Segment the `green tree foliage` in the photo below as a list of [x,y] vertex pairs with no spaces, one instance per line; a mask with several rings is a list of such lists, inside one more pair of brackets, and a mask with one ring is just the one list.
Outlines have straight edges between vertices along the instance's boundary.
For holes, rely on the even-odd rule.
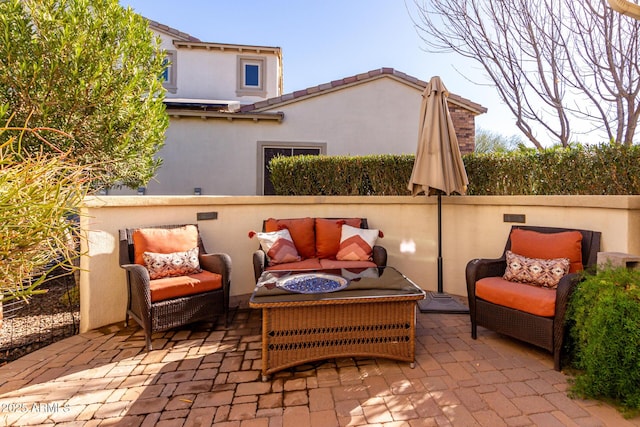
[[78,255],[74,221],[69,220],[75,208],[83,198],[88,181],[85,166],[80,166],[70,161],[66,153],[59,152],[54,155],[43,152],[25,153],[21,144],[29,138],[37,139],[55,151],[53,146],[41,136],[45,133],[63,138],[64,134],[48,129],[30,129],[5,127],[0,127],[0,220],[0,299],[26,298],[37,291],[37,286],[54,276],[50,273],[63,267],[63,272],[73,270]]
[[475,153],[490,153],[514,151],[525,147],[524,141],[517,135],[513,135],[509,137],[486,129],[478,128],[475,137]]
[[95,187],[121,184],[133,188],[147,184],[161,163],[153,157],[162,146],[168,121],[164,108],[162,82],[158,79],[164,68],[164,57],[145,20],[130,9],[123,9],[116,0],[0,0],[0,105],[7,105],[14,123],[25,123],[32,128],[45,127],[58,129],[72,138],[64,137],[55,132],[46,134],[50,146],[30,133],[23,136],[21,143],[26,153],[52,152],[53,147],[68,154],[66,160],[81,165],[92,165],[90,179]]

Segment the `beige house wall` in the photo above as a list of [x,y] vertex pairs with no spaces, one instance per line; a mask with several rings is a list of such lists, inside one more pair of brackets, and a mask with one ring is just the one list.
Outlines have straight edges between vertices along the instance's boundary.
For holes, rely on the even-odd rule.
[[[173,36],[156,30],[154,33],[160,38],[162,50],[176,52],[177,88],[176,93],[166,92],[166,98],[180,98],[222,100],[236,100],[244,104],[249,104],[281,95],[279,84],[281,77],[281,69],[279,49],[266,47],[261,50],[259,46],[226,45],[221,49],[219,44],[209,43],[194,43],[188,47],[181,44],[176,46]],[[264,93],[260,96],[236,95],[236,89],[238,85],[238,57],[263,58],[265,67]]]
[[[251,230],[259,231],[264,218],[321,217],[367,217],[371,228],[381,229],[386,237],[377,241],[388,250],[388,264],[397,268],[426,290],[437,290],[437,205],[434,197],[272,197],[253,196],[231,197],[222,196],[126,197],[111,197],[87,198],[82,211],[82,227],[84,236],[80,291],[81,299],[81,332],[124,320],[127,297],[125,275],[118,262],[118,229],[163,224],[198,223],[208,252],[228,252],[233,260],[232,283],[232,304],[246,304],[254,286],[252,255],[259,245],[255,239],[249,239],[247,233]],[[460,196],[443,198],[442,214],[443,238],[444,290],[455,295],[466,295],[464,269],[469,260],[479,257],[500,257],[511,225],[503,221],[503,214],[525,214],[527,224],[590,229],[602,232],[602,250],[640,254],[640,196]],[[217,220],[196,221],[198,212],[217,212]]]
[[[262,168],[259,145],[263,143],[287,146],[303,146],[307,144],[320,144],[326,147],[326,154],[333,155],[400,154],[416,153],[421,91],[393,78],[382,78],[365,84],[351,87],[298,102],[291,103],[278,108],[285,114],[282,122],[274,121],[232,120],[225,118],[171,117],[165,145],[158,154],[163,163],[156,176],[147,186],[146,195],[191,195],[194,187],[199,187],[205,195],[251,195],[262,194],[261,180]],[[133,190],[112,190],[110,194],[134,194]]]

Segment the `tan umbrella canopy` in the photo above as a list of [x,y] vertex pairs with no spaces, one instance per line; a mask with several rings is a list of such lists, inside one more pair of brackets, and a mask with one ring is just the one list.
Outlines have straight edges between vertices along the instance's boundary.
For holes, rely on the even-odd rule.
[[460,153],[458,141],[448,107],[447,100],[449,93],[440,78],[436,76],[431,79],[423,93],[420,115],[418,143],[416,157],[408,187],[414,197],[423,192],[427,195],[438,195],[438,293],[429,293],[427,299],[418,302],[421,312],[460,313],[468,313],[468,308],[443,292],[442,264],[441,201],[442,194],[449,195],[453,193],[465,194],[468,183],[468,179]]
[[637,20],[640,20],[640,5],[633,3],[628,0],[608,0],[608,3],[612,9],[620,13],[631,17]]
[[447,104],[449,93],[439,76],[434,76],[430,81],[424,91],[422,97],[417,153],[409,185],[409,189],[415,197],[421,191],[428,195],[438,194],[437,189],[447,195],[454,193],[465,194],[468,183],[468,180],[460,152],[458,141]]

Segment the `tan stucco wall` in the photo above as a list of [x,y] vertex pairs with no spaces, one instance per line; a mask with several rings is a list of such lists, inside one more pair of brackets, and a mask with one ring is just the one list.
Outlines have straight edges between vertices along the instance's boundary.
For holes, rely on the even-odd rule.
[[[164,161],[155,178],[147,186],[147,195],[192,195],[194,187],[201,187],[204,195],[259,195],[257,174],[263,170],[258,164],[258,143],[263,142],[292,144],[325,143],[329,155],[401,154],[414,153],[416,149],[421,92],[415,88],[391,78],[383,78],[364,85],[356,86],[281,107],[285,115],[283,122],[190,118],[170,118],[165,147],[157,154]],[[110,194],[134,194],[135,190],[112,190]]]
[[[253,289],[252,253],[258,246],[257,240],[247,237],[248,230],[260,230],[263,219],[271,217],[367,217],[371,228],[380,228],[386,236],[377,242],[386,247],[389,257],[388,264],[397,268],[426,290],[436,290],[437,226],[436,197],[338,197],[182,196],[166,197],[111,196],[87,198],[83,209],[82,226],[86,239],[83,243],[85,254],[81,262],[81,332],[124,320],[126,304],[125,272],[118,266],[118,229],[161,224],[196,223],[197,212],[218,212],[218,219],[198,222],[208,252],[227,252],[233,260],[232,295],[236,301],[245,301]],[[602,232],[602,251],[614,251],[640,254],[640,196],[525,196],[519,197],[463,196],[443,198],[442,215],[443,237],[444,291],[458,295],[466,295],[464,272],[467,261],[479,257],[497,257],[501,254],[511,224],[503,222],[503,213],[526,214],[526,224],[590,229]],[[401,249],[414,245],[415,251]]]
[[[276,54],[266,51],[259,53],[253,51],[241,52],[235,48],[224,51],[215,48],[209,49],[198,47],[189,48],[183,47],[177,48],[169,35],[159,32],[154,33],[160,37],[162,49],[177,52],[177,93],[166,93],[166,98],[188,98],[226,100],[237,100],[244,104],[249,104],[281,95],[279,88],[280,72],[279,58]],[[261,57],[265,59],[266,72],[264,84],[265,96],[238,96],[236,92],[238,75],[237,70],[237,56],[248,57]]]

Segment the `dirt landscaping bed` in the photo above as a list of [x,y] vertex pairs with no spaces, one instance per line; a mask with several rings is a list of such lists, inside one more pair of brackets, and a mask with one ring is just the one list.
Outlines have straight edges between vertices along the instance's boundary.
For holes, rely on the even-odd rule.
[[77,297],[77,290],[73,276],[67,275],[43,284],[40,289],[47,289],[46,293],[33,296],[27,303],[21,301],[5,302],[3,306],[4,317],[0,331],[0,365],[19,358],[35,350],[67,337],[79,333],[79,300],[69,296],[75,294]]

